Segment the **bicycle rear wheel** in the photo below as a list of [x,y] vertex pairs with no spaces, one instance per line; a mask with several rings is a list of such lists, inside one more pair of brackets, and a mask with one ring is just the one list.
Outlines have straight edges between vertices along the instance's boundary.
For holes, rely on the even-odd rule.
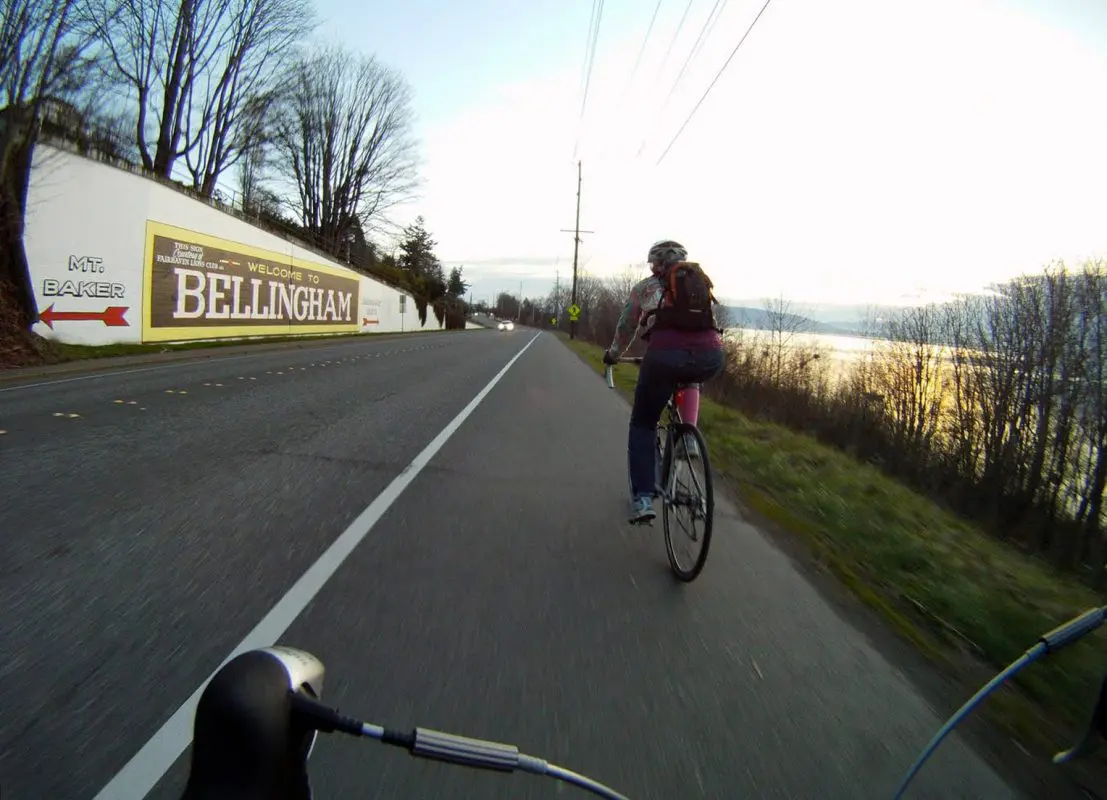
[[[706,445],[703,436],[695,426],[685,423],[670,426],[663,459],[664,488],[662,512],[666,549],[672,571],[680,581],[689,582],[699,576],[706,562],[712,535],[714,503],[712,478]],[[696,554],[684,556],[679,554],[685,545],[695,546]],[[689,524],[682,524],[679,512],[684,512]],[[703,530],[696,530],[698,522]]]

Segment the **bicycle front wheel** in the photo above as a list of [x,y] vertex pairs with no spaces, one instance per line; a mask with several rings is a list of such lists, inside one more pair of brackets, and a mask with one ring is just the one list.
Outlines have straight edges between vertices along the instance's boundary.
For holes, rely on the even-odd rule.
[[664,458],[664,489],[662,511],[666,549],[672,571],[680,581],[689,582],[698,577],[706,562],[712,534],[714,505],[712,478],[705,440],[699,430],[693,425],[682,423],[671,427]]

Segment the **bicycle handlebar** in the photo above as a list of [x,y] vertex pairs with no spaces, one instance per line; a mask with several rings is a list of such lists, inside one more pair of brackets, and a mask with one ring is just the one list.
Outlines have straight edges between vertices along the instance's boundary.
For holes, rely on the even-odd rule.
[[216,673],[202,694],[196,709],[189,778],[181,800],[212,800],[229,797],[256,800],[275,798],[282,800],[312,800],[307,764],[319,729],[295,713],[294,697],[319,697],[325,671],[322,663],[308,652],[279,646],[245,652],[227,663]]
[[[605,379],[609,388],[614,389],[613,366],[611,365],[606,365],[605,374]],[[622,363],[640,364],[644,361],[642,357],[620,357],[618,361]]]
[[[409,732],[390,729],[346,716],[320,702],[325,669],[321,661],[307,651],[278,646],[245,652],[225,664],[205,687],[196,710],[189,779],[180,800],[313,800],[307,765],[319,732],[340,732],[402,747],[415,756],[469,767],[504,772],[520,771],[555,778],[610,800],[629,800],[626,796],[594,780],[518,750],[514,745],[460,736],[418,726]],[[993,691],[1024,667],[1082,638],[1107,621],[1107,607],[1090,610],[1042,636],[1035,645],[970,699],[937,733],[907,773],[895,796],[899,797],[943,739]],[[1076,746],[1053,757],[1056,764],[1091,754],[1107,734],[1107,682],[1105,678],[1087,731]]]
[[596,781],[538,757],[522,753],[514,745],[465,737],[418,726],[409,732],[394,730],[343,715],[319,701],[325,671],[322,662],[306,651],[288,647],[272,647],[245,652],[223,665],[203,691],[196,712],[189,778],[180,800],[313,800],[307,766],[318,732],[341,732],[404,748],[414,756],[475,768],[504,772],[521,771],[555,778],[611,800],[629,800],[625,796]]

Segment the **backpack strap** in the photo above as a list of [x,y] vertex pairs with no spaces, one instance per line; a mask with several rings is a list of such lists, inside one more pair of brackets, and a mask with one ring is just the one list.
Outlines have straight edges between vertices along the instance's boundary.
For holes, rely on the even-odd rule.
[[680,262],[669,267],[666,284],[666,292],[670,298],[675,298],[677,290],[676,281],[676,274],[679,267],[684,263]]

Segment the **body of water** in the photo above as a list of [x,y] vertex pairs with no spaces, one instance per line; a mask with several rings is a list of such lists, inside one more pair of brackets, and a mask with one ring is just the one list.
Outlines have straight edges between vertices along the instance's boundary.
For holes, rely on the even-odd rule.
[[[788,335],[785,347],[806,348],[816,347],[830,363],[832,379],[836,379],[847,371],[854,364],[872,351],[875,345],[883,340],[857,336],[816,333],[797,333]],[[768,343],[771,335],[770,331],[744,328],[731,328],[726,331],[727,336],[739,337],[748,342],[759,341]]]

